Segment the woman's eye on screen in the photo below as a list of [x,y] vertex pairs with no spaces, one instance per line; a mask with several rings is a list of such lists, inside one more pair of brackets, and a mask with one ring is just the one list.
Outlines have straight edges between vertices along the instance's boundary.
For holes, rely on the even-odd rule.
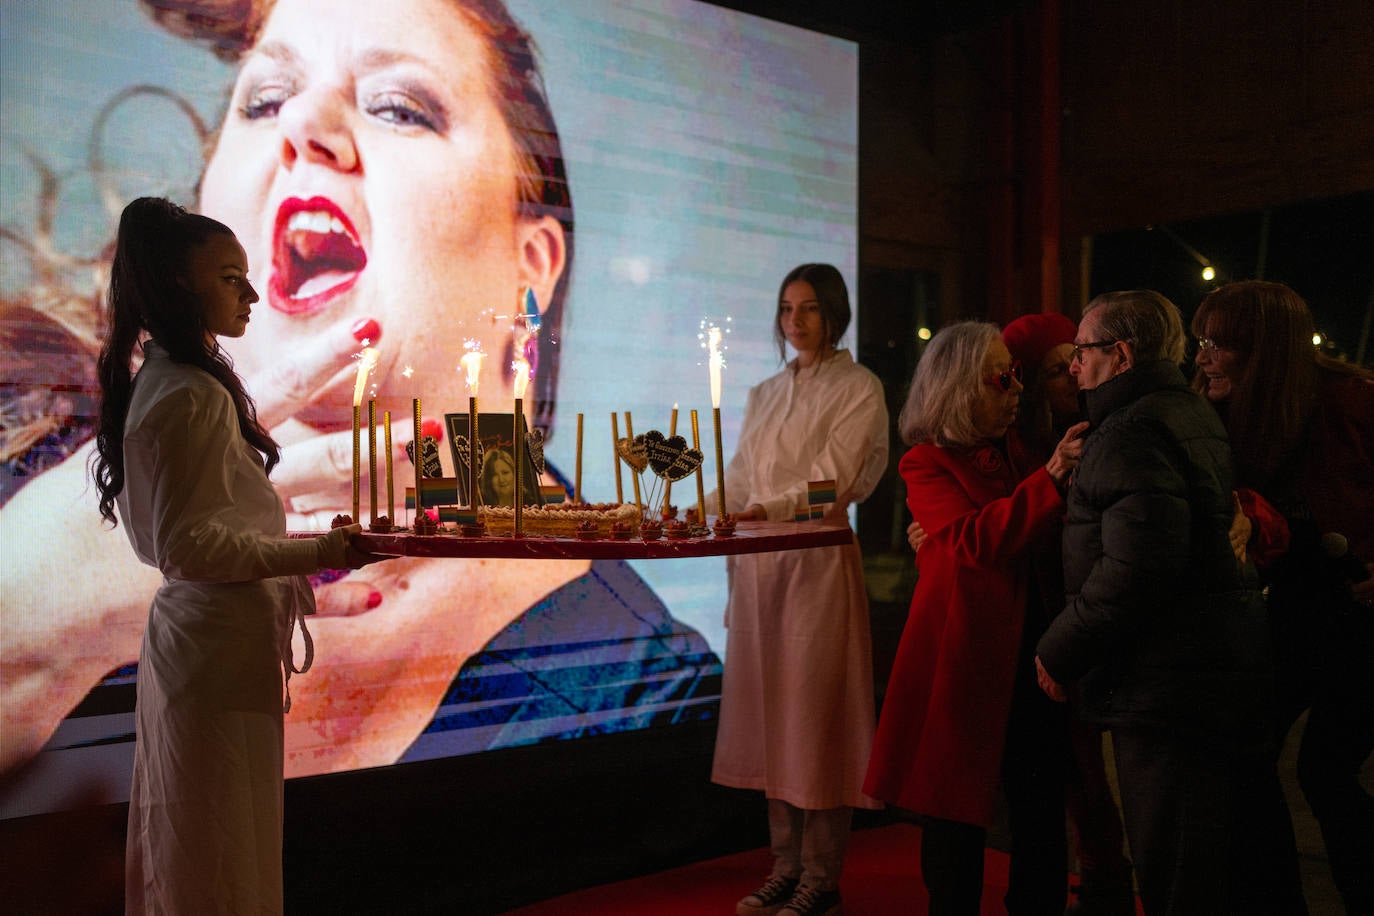
[[394,90],[378,93],[367,99],[365,109],[368,114],[381,120],[399,127],[418,128],[437,133],[442,130],[444,120],[441,113],[404,92]]
[[255,88],[247,94],[245,101],[239,107],[239,113],[244,119],[252,121],[267,117],[276,117],[281,107],[292,96],[289,87],[282,85],[264,85]]

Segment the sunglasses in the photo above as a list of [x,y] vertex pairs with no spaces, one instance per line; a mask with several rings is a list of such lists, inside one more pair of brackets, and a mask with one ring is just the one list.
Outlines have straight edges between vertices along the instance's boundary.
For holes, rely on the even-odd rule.
[[1020,383],[1023,376],[1022,367],[1020,361],[1013,361],[1008,369],[1002,372],[984,378],[985,383],[999,388],[1004,394],[1011,390],[1013,382]]

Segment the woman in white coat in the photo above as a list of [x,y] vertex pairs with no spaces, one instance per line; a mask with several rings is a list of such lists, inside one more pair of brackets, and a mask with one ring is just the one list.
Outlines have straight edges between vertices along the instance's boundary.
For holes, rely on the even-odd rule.
[[[727,623],[729,638],[712,780],[720,784],[766,792],[774,867],[768,881],[736,905],[740,916],[827,916],[840,912],[839,880],[853,807],[879,807],[860,792],[874,733],[874,696],[868,607],[858,545],[850,545],[731,557]],[[780,286],[774,329],[782,356],[788,343],[797,355],[783,370],[750,390],[738,447],[726,471],[727,510],[740,520],[792,521],[796,511],[808,508],[808,481],[835,480],[837,499],[827,510],[827,520],[847,525],[848,506],[869,496],[887,465],[889,420],[879,379],[836,345],[852,317],[846,286],[838,270],[828,264],[803,264],[791,271]]]
[[[309,667],[312,647],[302,619],[315,608],[306,576],[325,568],[356,568],[375,558],[348,545],[359,525],[344,526],[316,539],[288,540],[282,503],[266,476],[280,456],[277,444],[258,423],[254,407],[217,339],[244,335],[257,294],[248,280],[245,251],[227,226],[157,198],[140,198],[122,213],[111,274],[108,331],[98,362],[102,399],[94,473],[103,518],[117,525],[115,508],[139,560],[160,570],[164,580],[152,603],[140,654],[136,717],[137,733],[126,860],[126,913],[281,913],[282,905],[283,710],[289,707],[288,677]],[[305,641],[304,665],[295,669],[291,639],[298,623]],[[143,355],[136,377],[132,373],[136,349]]]

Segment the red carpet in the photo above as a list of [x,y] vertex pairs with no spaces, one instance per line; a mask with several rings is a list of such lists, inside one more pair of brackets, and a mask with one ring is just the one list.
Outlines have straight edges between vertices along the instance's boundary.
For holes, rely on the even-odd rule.
[[[733,913],[735,902],[753,890],[771,870],[771,856],[767,849],[757,849],[605,886],[584,890],[508,912],[507,916],[607,916],[651,914],[658,916],[703,916]],[[857,831],[852,835],[842,886],[845,916],[888,916],[894,912],[922,916],[927,912],[925,891],[919,875],[920,829],[908,823]],[[991,848],[985,852],[985,888],[982,900],[982,916],[997,916],[1006,912],[1002,900],[1007,884],[1008,856]]]

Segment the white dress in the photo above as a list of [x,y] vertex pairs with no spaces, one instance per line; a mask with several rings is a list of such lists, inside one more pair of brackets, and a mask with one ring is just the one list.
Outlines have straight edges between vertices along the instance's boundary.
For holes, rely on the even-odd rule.
[[[730,557],[727,654],[712,780],[727,786],[764,790],[766,795],[805,809],[880,806],[860,792],[875,731],[874,692],[868,607],[858,545],[841,546]],[[887,464],[888,418],[880,381],[842,350],[816,368],[794,371],[794,363],[750,390],[737,452],[726,469],[727,511],[738,512],[756,503],[765,507],[770,521],[790,521],[807,503],[807,482],[834,479],[841,503],[859,502],[873,491]]]
[[148,342],[127,417],[124,444],[126,483],[118,499],[119,515],[138,558],[162,571],[165,580],[152,602],[140,656],[137,683],[137,737],[129,817],[126,868],[126,913],[280,913],[282,906],[283,661],[290,672],[292,630],[300,615],[313,611],[313,597],[305,575],[318,569],[314,540],[286,541],[283,505],[266,477],[260,455],[241,436],[230,394],[203,370],[172,362],[157,344]]

